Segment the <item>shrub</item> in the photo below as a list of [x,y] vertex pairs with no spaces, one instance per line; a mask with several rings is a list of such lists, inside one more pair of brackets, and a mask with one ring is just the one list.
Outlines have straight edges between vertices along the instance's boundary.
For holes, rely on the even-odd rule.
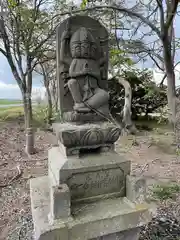
[[[153,80],[151,72],[147,70],[142,71],[138,70],[134,71],[124,71],[123,73],[123,77],[130,83],[132,90],[132,118],[136,120],[138,115],[143,113],[147,116],[150,113],[154,113],[158,108],[163,107],[167,104],[166,87],[164,86],[160,88],[157,85]],[[117,79],[113,78],[109,80],[108,85],[110,93],[110,108],[112,115],[114,115],[121,112],[122,109],[124,104],[124,87],[119,84]]]

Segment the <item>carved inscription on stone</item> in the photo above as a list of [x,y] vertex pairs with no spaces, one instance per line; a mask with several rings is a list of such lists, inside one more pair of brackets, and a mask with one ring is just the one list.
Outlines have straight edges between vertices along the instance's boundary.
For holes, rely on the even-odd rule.
[[75,174],[68,180],[68,186],[70,186],[72,199],[77,198],[82,198],[91,197],[103,194],[113,193],[116,192],[121,192],[122,190],[122,194],[124,194],[122,189],[124,188],[125,184],[125,178],[121,169],[117,168],[115,169],[110,169],[95,171],[88,172]]

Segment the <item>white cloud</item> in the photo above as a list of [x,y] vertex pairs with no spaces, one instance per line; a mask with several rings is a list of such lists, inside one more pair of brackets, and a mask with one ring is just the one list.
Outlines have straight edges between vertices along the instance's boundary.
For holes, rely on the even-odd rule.
[[[22,97],[21,92],[18,85],[16,84],[7,84],[2,81],[0,81],[0,98],[3,99],[21,99]],[[45,94],[45,88],[40,86],[38,87],[33,87],[32,90],[32,99],[35,99],[40,96],[41,97],[43,98]]]
[[0,82],[0,89],[10,89],[8,90],[15,89],[19,89],[17,85],[15,84],[7,84],[1,81]]

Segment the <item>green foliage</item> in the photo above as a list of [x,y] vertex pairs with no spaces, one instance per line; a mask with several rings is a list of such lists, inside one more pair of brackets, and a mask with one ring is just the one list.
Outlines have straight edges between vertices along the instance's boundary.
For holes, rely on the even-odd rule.
[[47,124],[47,116],[48,110],[47,106],[38,105],[38,106],[33,109],[33,115],[34,125],[40,126],[44,125],[43,126]]
[[[34,126],[39,126],[44,127],[48,126],[49,119],[48,118],[48,106],[44,105],[40,105],[36,106],[33,110],[33,116],[34,122]],[[53,109],[52,117],[51,121],[53,122],[57,120],[55,119],[58,119],[58,113],[55,112],[54,107]]]
[[125,51],[120,49],[114,48],[113,47],[110,51],[110,61],[114,69],[115,68],[119,68],[121,64],[122,65],[124,64],[130,66],[134,64],[134,63],[130,57],[128,57]]
[[0,105],[5,105],[18,104],[22,104],[22,100],[14,100],[4,99],[0,99]]
[[163,200],[172,199],[176,194],[180,192],[180,185],[176,184],[170,184],[168,185],[158,185],[154,186],[154,187],[152,191],[153,194],[152,194],[154,198],[162,201]]
[[8,8],[11,9],[15,8],[17,5],[17,1],[13,0],[9,0],[7,1],[8,5]]
[[111,49],[110,52],[110,56],[112,57],[117,55],[125,53],[124,52],[124,51],[120,49]]
[[80,6],[82,10],[86,8],[88,1],[89,0],[82,0],[81,5]]
[[[36,127],[46,128],[48,125],[48,107],[45,105],[39,105],[33,107],[33,126]],[[0,108],[0,122],[11,121],[15,121],[20,118],[20,119],[24,119],[24,110],[22,106],[18,107],[12,107]],[[52,122],[57,120],[58,119],[59,119],[58,113],[55,112],[55,109],[53,109],[53,112]]]
[[166,122],[168,120],[169,112],[170,111],[168,105],[166,105],[164,106],[159,109],[158,108],[160,115],[158,118],[158,124],[160,124]]
[[[130,84],[132,89],[132,117],[133,119],[137,119],[137,115],[143,113],[147,116],[150,112],[151,113],[155,112],[158,108],[163,107],[167,104],[166,87],[162,88],[158,87],[154,81],[152,79],[152,74],[147,70],[140,71],[140,70],[132,71],[124,71],[122,75]],[[121,113],[124,103],[124,98],[125,94],[124,92],[124,88],[119,84],[118,79],[114,78],[113,78],[109,81],[110,99],[110,108],[113,115],[118,114],[116,113]]]
[[[24,50],[27,54],[28,51],[28,56],[35,57],[39,57],[39,55],[42,55],[43,49],[37,49],[37,45],[38,47],[41,42],[47,43],[44,40],[52,30],[52,22],[53,24],[52,20],[50,25],[50,12],[49,14],[47,10],[40,9],[42,8],[38,7],[36,9],[30,1],[29,5],[23,2],[19,3],[13,0],[7,0],[9,1],[9,5],[10,11],[8,16],[8,20],[7,20],[11,26],[12,35],[11,37],[13,42],[17,42],[17,46],[19,46],[20,50],[21,56],[24,55]],[[18,54],[20,53],[15,53]]]

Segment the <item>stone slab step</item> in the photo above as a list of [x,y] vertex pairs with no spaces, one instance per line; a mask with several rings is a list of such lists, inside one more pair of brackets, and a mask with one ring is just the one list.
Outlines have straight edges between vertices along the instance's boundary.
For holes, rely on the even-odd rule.
[[94,203],[86,204],[79,204],[72,207],[72,217],[67,218],[58,220],[51,223],[50,222],[48,217],[50,210],[49,183],[49,179],[46,175],[46,177],[41,177],[30,180],[30,190],[32,213],[34,224],[35,236],[35,240],[86,240],[90,239],[97,238],[101,236],[136,228],[142,226],[150,221],[151,217],[147,208],[143,205],[136,205],[131,202],[126,198],[119,198],[102,200]]

